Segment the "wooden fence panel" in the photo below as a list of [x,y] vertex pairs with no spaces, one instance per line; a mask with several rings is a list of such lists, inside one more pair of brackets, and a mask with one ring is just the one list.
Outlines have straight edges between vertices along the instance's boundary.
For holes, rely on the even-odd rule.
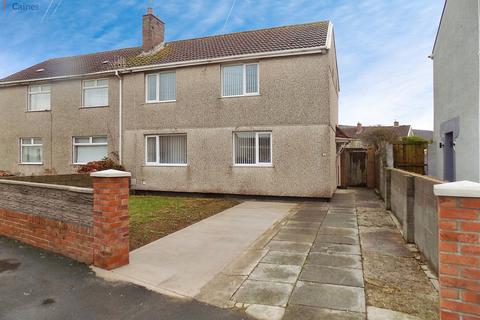
[[393,144],[394,167],[400,169],[411,172],[420,174],[425,175],[426,171],[426,150],[429,143],[423,142],[397,142]]

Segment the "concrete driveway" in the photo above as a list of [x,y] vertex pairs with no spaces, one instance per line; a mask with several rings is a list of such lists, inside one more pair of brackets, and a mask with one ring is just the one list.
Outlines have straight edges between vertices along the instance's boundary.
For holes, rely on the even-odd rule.
[[6,238],[0,237],[0,320],[80,320],[91,319],[114,320],[124,320],[128,319],[143,320],[159,319],[166,320],[240,320],[249,318],[242,313],[219,309],[196,301],[175,299],[145,289],[133,284],[108,282],[98,278],[87,266],[58,255],[34,248]]
[[179,297],[195,297],[200,293],[202,288],[208,283],[229,264],[241,255],[263,235],[267,234],[296,207],[296,203],[277,202],[247,201],[236,206],[142,247],[130,253],[130,264],[112,271],[107,271],[96,269],[97,275],[112,279],[132,282],[161,293]]

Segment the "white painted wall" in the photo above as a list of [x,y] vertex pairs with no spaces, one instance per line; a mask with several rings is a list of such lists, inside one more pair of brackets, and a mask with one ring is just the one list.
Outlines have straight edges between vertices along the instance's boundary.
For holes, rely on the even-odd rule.
[[480,155],[479,126],[480,108],[479,97],[480,93],[479,76],[479,0],[448,0],[446,5],[433,55],[434,75],[434,142],[433,149],[430,155],[435,163],[431,168],[430,175],[443,179],[443,149],[438,148],[441,140],[441,126],[444,122],[459,116],[459,135],[455,142],[456,158],[456,180],[463,180],[480,181]]

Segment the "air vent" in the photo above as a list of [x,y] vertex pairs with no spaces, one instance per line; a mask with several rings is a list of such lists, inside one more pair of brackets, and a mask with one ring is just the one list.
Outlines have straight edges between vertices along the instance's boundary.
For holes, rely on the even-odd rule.
[[46,69],[43,68],[39,68],[41,69],[37,69],[36,72],[42,72]]

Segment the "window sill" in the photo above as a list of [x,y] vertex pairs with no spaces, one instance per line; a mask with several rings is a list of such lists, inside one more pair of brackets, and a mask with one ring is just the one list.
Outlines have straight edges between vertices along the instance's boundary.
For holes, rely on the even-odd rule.
[[237,98],[254,97],[258,97],[262,95],[259,93],[257,94],[250,94],[234,96],[222,96],[218,98],[220,99],[224,99]]
[[24,111],[27,113],[31,113],[46,112],[51,112],[51,109],[47,109],[43,110],[28,110]]
[[145,164],[142,166],[147,167],[188,167],[188,164]]
[[266,165],[260,164],[245,165],[239,164],[233,164],[235,165],[231,165],[231,167],[238,168],[274,168],[273,164],[264,164]]
[[177,102],[177,100],[167,100],[163,101],[147,101],[142,104],[146,105],[163,104],[173,103]]
[[108,108],[109,106],[110,105],[107,105],[103,106],[80,106],[79,109],[93,109],[104,108]]
[[30,166],[31,165],[42,166],[45,164],[41,163],[26,163],[20,162],[22,163],[18,163],[18,165],[26,165]]

